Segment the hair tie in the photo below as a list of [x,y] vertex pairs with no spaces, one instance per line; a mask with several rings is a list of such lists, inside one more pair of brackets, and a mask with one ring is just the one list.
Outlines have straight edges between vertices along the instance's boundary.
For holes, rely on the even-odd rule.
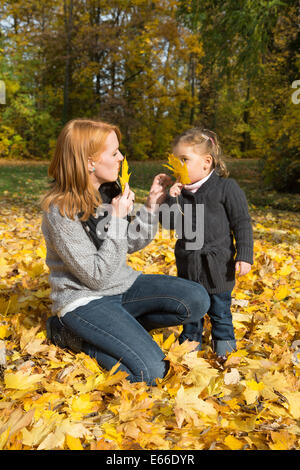
[[212,137],[208,136],[204,135],[206,134],[201,134],[203,135],[201,136],[207,140],[210,140],[213,145],[214,145],[214,141]]

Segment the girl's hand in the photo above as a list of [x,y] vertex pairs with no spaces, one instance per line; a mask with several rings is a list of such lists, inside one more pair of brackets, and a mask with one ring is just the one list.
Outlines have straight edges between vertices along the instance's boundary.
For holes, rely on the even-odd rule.
[[112,199],[111,203],[112,207],[112,215],[117,217],[124,218],[132,209],[135,196],[134,192],[130,190],[128,182],[127,184],[126,182],[125,187],[123,194],[119,195]]
[[[251,268],[251,264],[248,263],[243,261],[237,261],[235,264],[235,269],[236,271],[240,276],[245,275],[250,272]],[[239,274],[238,272],[239,270]]]
[[169,192],[170,196],[173,197],[179,196],[184,185],[177,180],[170,189]]
[[162,173],[157,175],[154,178],[145,206],[152,212],[159,208],[157,207],[165,201],[167,194],[166,188],[172,183],[172,178],[168,175]]

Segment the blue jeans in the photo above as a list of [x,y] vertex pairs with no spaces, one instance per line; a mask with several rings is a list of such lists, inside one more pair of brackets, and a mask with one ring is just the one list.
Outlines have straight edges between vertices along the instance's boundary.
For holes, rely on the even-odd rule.
[[[236,348],[236,344],[230,306],[231,308],[231,290],[217,294],[209,294],[210,300],[210,307],[207,313],[209,315],[212,327],[211,331],[212,339],[212,348],[217,355],[226,355],[227,352],[231,352]],[[202,336],[204,319],[202,318],[196,323],[192,323],[185,325],[181,336],[182,340],[188,337],[193,340],[197,341],[201,344],[202,340]]]
[[[173,276],[149,274],[140,274],[131,287],[122,294],[107,296],[91,301],[87,304],[67,313],[61,318],[61,322],[72,332],[83,339],[82,350],[90,356],[96,358],[99,365],[109,370],[119,361],[122,361],[119,370],[126,371],[129,375],[128,379],[132,382],[144,381],[149,385],[155,385],[155,379],[164,377],[168,370],[168,361],[164,361],[164,354],[147,330],[199,321],[209,309],[210,302],[208,294],[204,287],[198,283]],[[189,339],[188,334],[185,339]]]

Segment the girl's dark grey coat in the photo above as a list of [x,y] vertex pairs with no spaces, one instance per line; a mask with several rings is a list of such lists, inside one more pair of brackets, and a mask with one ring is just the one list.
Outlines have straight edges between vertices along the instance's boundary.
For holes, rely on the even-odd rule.
[[[209,293],[218,293],[232,290],[235,283],[235,261],[243,261],[253,264],[253,233],[251,220],[248,210],[248,206],[245,194],[234,179],[220,177],[214,171],[208,180],[194,193],[183,189],[178,199],[178,205],[176,198],[168,196],[164,204],[166,206],[179,209],[172,212],[172,216],[169,221],[162,204],[160,214],[160,221],[164,228],[176,230],[178,238],[175,247],[175,253],[178,276],[195,281],[203,285]],[[201,248],[194,249],[191,244],[194,240],[203,238],[203,244]],[[191,238],[191,228],[196,235]],[[187,215],[188,219],[184,224],[184,219]],[[188,235],[186,227],[190,228]]]

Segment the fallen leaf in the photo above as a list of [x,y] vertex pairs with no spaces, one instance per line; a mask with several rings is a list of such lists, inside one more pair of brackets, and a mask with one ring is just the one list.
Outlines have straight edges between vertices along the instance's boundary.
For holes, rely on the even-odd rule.
[[234,368],[229,372],[225,373],[224,378],[224,383],[227,385],[235,384],[239,383],[239,382],[241,378],[238,369]]

